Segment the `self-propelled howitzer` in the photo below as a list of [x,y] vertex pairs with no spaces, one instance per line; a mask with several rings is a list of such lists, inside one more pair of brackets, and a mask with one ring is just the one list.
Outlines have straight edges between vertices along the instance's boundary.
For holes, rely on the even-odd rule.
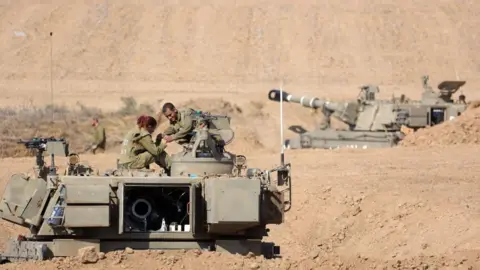
[[[424,76],[424,90],[421,100],[417,101],[407,100],[404,96],[390,100],[378,100],[375,96],[379,91],[378,86],[372,85],[362,86],[357,99],[344,102],[333,102],[313,97],[301,96],[296,96],[283,91],[283,101],[300,104],[305,107],[311,108],[319,111],[323,114],[320,124],[315,130],[308,132],[298,126],[291,126],[290,130],[300,134],[297,138],[285,140],[285,148],[341,148],[345,147],[352,148],[368,148],[391,147],[397,145],[405,136],[404,130],[414,131],[418,129],[439,124],[446,120],[450,120],[461,114],[466,109],[465,96],[461,96],[458,102],[453,101],[450,96],[466,83],[462,81],[445,81],[439,84],[439,93],[435,92],[425,84],[429,76]],[[330,121],[332,116],[346,125],[346,130],[332,128]],[[268,95],[269,100],[280,102],[280,90],[274,89]]]
[[[225,152],[223,141],[233,135],[226,117],[219,117],[205,118],[208,124],[195,132],[195,139],[179,153],[172,156],[173,162],[170,176],[151,170],[125,170],[117,168],[111,169],[102,174],[86,173],[93,170],[70,169],[63,174],[28,176],[24,174],[14,174],[8,183],[0,202],[0,216],[3,220],[28,228],[30,234],[11,240],[1,258],[5,261],[42,260],[54,257],[73,256],[83,247],[92,247],[97,251],[107,252],[128,247],[135,249],[204,249],[244,254],[251,252],[271,257],[279,254],[279,248],[272,243],[261,242],[268,233],[267,224],[283,224],[284,213],[291,207],[291,186],[290,163],[270,170],[247,168],[245,156]],[[48,149],[56,150],[55,156],[68,156],[71,161],[78,162],[78,156],[62,152],[61,142],[47,142]],[[76,168],[71,163],[68,168]]]

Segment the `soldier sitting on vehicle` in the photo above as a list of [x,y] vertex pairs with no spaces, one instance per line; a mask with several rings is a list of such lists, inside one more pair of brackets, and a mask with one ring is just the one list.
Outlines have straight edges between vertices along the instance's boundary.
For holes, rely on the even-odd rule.
[[137,121],[137,126],[128,132],[123,141],[120,158],[118,159],[119,168],[130,169],[136,169],[149,168],[149,165],[154,162],[165,170],[168,176],[170,174],[171,160],[169,155],[165,151],[166,145],[161,142],[161,135],[157,136],[155,143],[153,141],[151,135],[157,127],[157,121],[151,116],[140,116]]
[[192,133],[195,128],[196,124],[194,118],[195,111],[190,108],[184,108],[177,110],[172,103],[164,103],[162,110],[163,115],[170,121],[170,125],[163,133],[165,141],[168,143],[175,141],[179,144],[182,145],[189,142],[193,136]]

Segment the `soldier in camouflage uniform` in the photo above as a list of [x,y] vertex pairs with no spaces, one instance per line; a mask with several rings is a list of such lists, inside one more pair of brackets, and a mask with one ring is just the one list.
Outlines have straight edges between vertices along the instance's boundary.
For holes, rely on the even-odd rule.
[[170,125],[164,132],[165,137],[164,138],[167,143],[174,141],[181,145],[190,142],[192,135],[192,131],[194,130],[196,123],[195,123],[193,115],[196,112],[192,109],[188,108],[176,109],[172,103],[165,103],[162,109],[163,115],[170,121]]
[[92,145],[91,150],[94,155],[97,151],[104,152],[106,148],[106,134],[105,129],[99,122],[98,118],[93,118],[92,125],[94,128],[94,142]]
[[137,122],[137,126],[128,132],[124,139],[119,160],[118,159],[119,168],[130,169],[138,169],[149,168],[149,165],[154,162],[165,170],[168,175],[170,174],[171,160],[169,155],[165,151],[166,145],[161,142],[161,136],[158,136],[154,143],[151,135],[157,126],[157,122],[152,116],[141,116]]

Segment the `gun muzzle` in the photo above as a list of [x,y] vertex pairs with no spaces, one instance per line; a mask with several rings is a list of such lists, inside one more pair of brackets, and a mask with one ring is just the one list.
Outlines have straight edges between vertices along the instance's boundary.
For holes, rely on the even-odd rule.
[[[281,91],[276,89],[272,89],[268,94],[268,97],[270,100],[280,102],[280,99]],[[287,93],[288,92],[283,91],[283,101],[288,102],[287,96],[291,95]]]

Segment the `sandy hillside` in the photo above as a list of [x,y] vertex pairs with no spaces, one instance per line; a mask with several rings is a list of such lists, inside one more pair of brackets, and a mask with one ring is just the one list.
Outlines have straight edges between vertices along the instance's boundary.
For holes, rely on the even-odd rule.
[[282,78],[291,91],[333,97],[356,95],[356,87],[366,83],[380,83],[383,95],[390,96],[393,91],[418,97],[421,89],[420,76],[429,73],[434,84],[446,79],[460,78],[468,81],[464,91],[470,96],[478,95],[475,84],[479,82],[479,57],[476,51],[479,36],[477,28],[480,9],[474,0],[461,1],[404,1],[400,4],[395,1],[356,0],[347,6],[344,2],[299,0],[294,4],[287,0],[243,1],[182,1],[182,6],[173,1],[148,0],[137,6],[135,1],[84,1],[82,5],[77,1],[52,1],[53,5],[43,4],[32,5],[29,0],[0,2],[0,50],[0,75],[3,104],[21,103],[31,98],[37,103],[50,101],[50,46],[49,33],[53,31],[53,70],[56,101],[67,103],[78,100],[91,104],[106,106],[104,98],[113,98],[134,92],[139,98],[176,98],[172,92],[200,95],[220,94],[233,98],[247,93],[253,97],[265,98],[264,91],[277,86]]
[[[248,155],[250,166],[266,168],[277,165],[279,144],[278,105],[267,100],[268,90],[279,86],[282,79],[287,92],[337,99],[356,97],[360,85],[370,83],[379,84],[382,98],[403,93],[415,99],[422,92],[420,76],[429,74],[433,88],[442,80],[467,80],[463,90],[468,100],[479,99],[480,71],[478,51],[480,5],[473,0],[457,1],[351,1],[348,5],[341,1],[249,1],[191,1],[145,0],[138,6],[135,1],[51,1],[47,4],[32,4],[26,0],[0,1],[0,99],[2,126],[0,137],[48,133],[40,114],[27,123],[4,107],[42,107],[50,103],[50,42],[49,31],[53,32],[54,103],[72,108],[81,104],[115,112],[122,106],[121,97],[132,96],[139,102],[150,102],[156,111],[166,101],[231,115],[237,137],[230,150]],[[478,110],[473,110],[465,116],[407,137],[403,145],[394,149],[314,151],[287,151],[287,159],[293,163],[294,191],[293,209],[286,215],[286,224],[271,227],[271,235],[266,239],[281,245],[284,259],[270,260],[196,251],[111,253],[95,265],[82,265],[75,258],[48,262],[4,265],[1,269],[126,269],[286,269],[480,269],[480,199],[478,155]],[[73,137],[84,133],[91,114],[81,110],[68,117],[56,114],[55,133],[67,133],[79,146],[86,141]],[[8,157],[0,160],[0,191],[4,188],[11,174],[29,169],[35,159]],[[285,104],[285,129],[292,124],[300,124],[309,130],[316,124],[311,112],[290,104]],[[95,156],[81,155],[92,165],[102,170],[114,166],[117,150],[111,147],[107,153]],[[6,239],[24,231],[6,222],[0,222],[0,249]],[[123,118],[116,115],[109,122],[117,137],[128,128],[133,118]],[[295,135],[285,130],[285,138]],[[172,152],[179,148],[173,146],[166,149]],[[42,123],[42,128],[34,127],[33,123]]]

